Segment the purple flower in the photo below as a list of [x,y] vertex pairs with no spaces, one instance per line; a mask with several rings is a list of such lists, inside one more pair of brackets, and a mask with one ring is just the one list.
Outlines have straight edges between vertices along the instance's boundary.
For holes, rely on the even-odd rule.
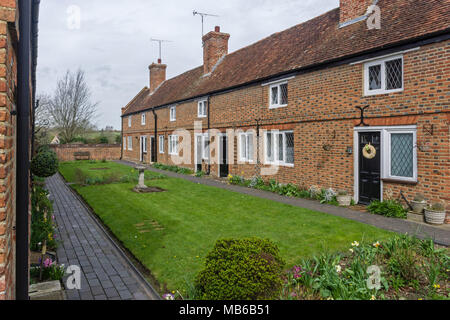
[[44,268],[47,268],[53,265],[55,263],[51,260],[53,259],[47,258],[48,259],[44,260]]

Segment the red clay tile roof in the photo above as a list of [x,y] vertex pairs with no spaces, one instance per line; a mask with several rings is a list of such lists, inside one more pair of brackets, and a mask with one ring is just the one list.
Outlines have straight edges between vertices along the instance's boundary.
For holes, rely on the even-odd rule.
[[410,39],[449,30],[450,14],[450,0],[379,0],[378,5],[381,9],[381,30],[368,30],[365,20],[339,29],[339,7],[311,20],[281,32],[276,33],[260,41],[227,55],[210,76],[203,77],[203,66],[196,68],[164,82],[152,96],[148,90],[142,91],[128,107],[124,115],[134,113],[142,110],[166,105],[204,95],[236,86],[243,85],[256,80],[263,79],[288,71],[321,63],[384,47]]

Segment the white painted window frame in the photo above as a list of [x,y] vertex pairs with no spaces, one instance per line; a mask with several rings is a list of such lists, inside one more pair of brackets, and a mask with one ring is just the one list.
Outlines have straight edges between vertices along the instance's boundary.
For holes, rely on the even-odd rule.
[[131,128],[132,126],[132,116],[128,116],[128,127]]
[[123,150],[127,150],[127,137],[123,137],[122,141],[123,143]]
[[141,125],[146,125],[146,115],[144,112],[141,116]]
[[169,110],[170,116],[170,120],[171,122],[175,122],[176,120],[176,106],[171,106]]
[[[245,162],[252,163],[254,162],[254,144],[255,146],[254,136],[253,132],[243,132],[239,134],[239,158],[241,162]],[[242,140],[243,136],[245,139],[245,155],[242,154],[244,150],[243,149]],[[252,145],[253,154],[250,154],[249,142],[251,141]]]
[[133,149],[133,138],[132,136],[128,136],[127,139],[128,139],[127,143],[128,151],[132,151]]
[[[271,165],[283,166],[288,167],[295,167],[295,157],[294,160],[294,164],[289,163],[285,162],[287,158],[287,144],[286,133],[290,133],[294,134],[293,130],[271,130],[265,132],[264,137],[264,150],[265,156],[264,154],[265,163]],[[277,140],[275,137],[279,134],[283,134],[283,161],[277,160],[279,153],[279,145]],[[267,153],[268,149],[268,133],[272,133],[273,155],[274,159],[272,162],[268,157]],[[295,149],[295,135],[294,137],[294,151]]]
[[[281,85],[287,84],[287,90],[289,90],[289,85],[287,80],[279,82],[273,84],[269,86],[269,109],[274,109],[286,107],[289,105],[287,104],[280,104],[281,96]],[[273,95],[272,89],[276,87],[277,88],[278,94],[278,101],[276,104],[272,104],[272,93]],[[288,101],[289,99],[289,94],[288,96]]]
[[[404,91],[404,60],[403,53],[399,55],[391,56],[384,58],[368,62],[364,64],[364,96],[371,96],[375,95],[395,93]],[[393,60],[401,59],[402,63],[402,88],[387,90],[386,87],[387,82],[386,79],[386,62],[393,61]],[[369,68],[380,64],[381,68],[381,82],[382,88],[375,90],[370,90],[369,75]]]
[[207,109],[208,107],[207,103],[207,99],[198,101],[198,118],[206,118],[207,116]]
[[165,153],[164,148],[165,139],[164,135],[160,135],[159,138],[159,152],[160,154],[164,154]]
[[[417,129],[407,129],[395,128],[393,129],[388,129],[384,130],[383,134],[385,135],[385,157],[383,160],[385,163],[385,167],[386,169],[384,173],[383,178],[387,179],[391,179],[400,181],[411,182],[418,182],[418,171],[417,148]],[[392,134],[413,134],[413,177],[401,177],[392,175],[391,170],[392,170],[391,163],[391,145],[392,141],[391,138]]]
[[178,139],[179,139],[178,135],[170,135],[169,138],[169,155],[173,155],[177,156],[178,154]]

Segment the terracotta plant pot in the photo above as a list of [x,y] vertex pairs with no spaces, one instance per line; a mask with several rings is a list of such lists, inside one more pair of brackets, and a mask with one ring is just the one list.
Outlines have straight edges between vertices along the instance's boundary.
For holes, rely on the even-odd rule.
[[444,224],[446,216],[446,212],[444,211],[433,211],[429,209],[425,208],[425,221],[430,224],[436,225],[440,225]]
[[413,212],[417,214],[423,214],[424,210],[427,206],[427,205],[426,201],[422,202],[413,201],[412,200],[411,205],[413,209]]
[[350,206],[351,204],[352,196],[348,195],[338,195],[336,198],[339,203],[340,206]]

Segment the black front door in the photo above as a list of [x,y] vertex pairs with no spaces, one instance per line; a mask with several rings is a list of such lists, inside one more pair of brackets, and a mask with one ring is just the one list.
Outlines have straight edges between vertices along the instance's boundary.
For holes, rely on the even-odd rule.
[[[380,132],[359,133],[359,202],[363,204],[369,204],[372,200],[381,200],[381,149]],[[367,159],[363,154],[364,147],[370,143],[376,150],[376,156],[372,159]]]
[[156,149],[157,145],[156,147],[155,137],[151,137],[151,162],[154,163],[155,163],[157,159],[156,158],[156,153],[157,151]]
[[228,151],[227,153],[228,147],[228,141],[227,136],[221,136],[220,139],[220,166],[220,177],[226,177],[229,175],[228,156]]

